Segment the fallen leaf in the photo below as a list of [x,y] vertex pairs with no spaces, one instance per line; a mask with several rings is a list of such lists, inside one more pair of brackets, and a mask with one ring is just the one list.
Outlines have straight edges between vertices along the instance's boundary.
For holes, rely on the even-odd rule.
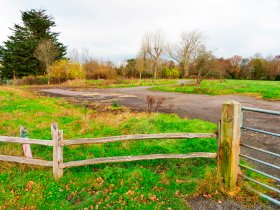
[[180,184],[181,183],[185,183],[189,181],[183,180],[178,179],[177,181],[176,179],[176,183]]
[[100,177],[99,177],[96,179],[99,187],[104,183],[104,180]]
[[65,188],[67,191],[70,191],[70,189],[69,185],[66,185]]
[[212,195],[210,194],[204,194],[203,196],[206,198],[212,198]]
[[127,191],[125,194],[128,195],[133,195],[134,193],[134,191],[132,190]]
[[29,181],[26,186],[25,188],[25,192],[26,191],[32,190],[31,189],[34,184],[34,182],[33,181]]
[[153,195],[150,197],[150,201],[151,200],[155,202],[157,202],[159,199],[155,196],[157,195]]

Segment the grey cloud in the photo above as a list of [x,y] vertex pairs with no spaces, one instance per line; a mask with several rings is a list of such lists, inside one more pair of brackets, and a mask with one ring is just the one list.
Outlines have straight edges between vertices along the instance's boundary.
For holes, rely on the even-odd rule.
[[27,0],[23,1],[17,0],[0,0],[0,43],[6,39],[10,32],[7,28],[20,21],[20,16],[19,11],[34,8],[42,8],[46,9],[48,13],[54,16],[57,24],[56,31],[61,32],[60,40],[69,46],[69,48],[87,48],[96,57],[109,58],[116,62],[127,58],[136,55],[141,37],[147,32],[159,29],[165,32],[167,39],[171,42],[176,41],[182,32],[196,29],[204,32],[208,38],[206,40],[208,46],[215,50],[217,57],[228,57],[237,54],[247,57],[253,55],[257,52],[261,52],[263,55],[274,54],[280,54],[280,26],[278,22],[280,18],[280,0],[196,0],[198,1],[186,0],[112,0],[93,1],[87,0],[64,0],[56,1],[52,0],[46,1]]

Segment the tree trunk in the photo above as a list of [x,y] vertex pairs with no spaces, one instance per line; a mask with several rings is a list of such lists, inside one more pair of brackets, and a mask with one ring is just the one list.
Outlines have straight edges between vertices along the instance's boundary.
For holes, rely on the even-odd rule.
[[188,64],[185,60],[184,64],[183,69],[184,67],[184,73],[183,77],[188,77],[189,75],[189,71]]
[[201,77],[201,72],[199,71],[197,76],[196,85],[198,87],[199,87],[203,79],[202,75]]
[[155,62],[154,67],[154,79],[157,79],[157,64]]

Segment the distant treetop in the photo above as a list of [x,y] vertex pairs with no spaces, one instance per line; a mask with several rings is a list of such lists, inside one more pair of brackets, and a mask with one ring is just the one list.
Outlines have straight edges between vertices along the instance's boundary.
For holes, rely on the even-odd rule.
[[55,26],[54,18],[51,16],[46,14],[46,10],[36,10],[33,9],[21,12],[22,24],[15,24],[12,29],[12,35],[8,37],[8,40],[3,43],[3,46],[0,46],[0,62],[3,66],[3,68],[0,76],[3,78],[19,78],[23,76],[34,75],[41,75],[46,73],[46,66],[41,63],[34,55],[34,53],[40,43],[46,40],[50,40],[57,49],[58,52],[55,60],[60,59],[64,57],[66,53],[66,48],[63,44],[58,41],[58,37],[59,33],[53,32],[52,33],[51,28]]

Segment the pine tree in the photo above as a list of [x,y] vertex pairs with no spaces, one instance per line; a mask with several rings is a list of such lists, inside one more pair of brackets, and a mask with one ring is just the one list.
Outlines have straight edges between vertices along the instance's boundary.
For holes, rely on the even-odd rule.
[[8,37],[8,40],[4,42],[4,46],[0,46],[0,62],[3,66],[1,70],[1,78],[12,78],[16,77],[19,78],[23,76],[34,75],[42,75],[46,73],[46,67],[40,63],[40,61],[33,55],[39,43],[45,40],[51,40],[56,47],[59,53],[55,59],[60,59],[64,57],[66,53],[66,47],[62,43],[58,42],[58,37],[59,33],[53,32],[50,29],[56,25],[52,16],[47,15],[45,10],[36,10],[32,9],[32,10],[21,12],[21,14],[23,25],[15,24],[12,30],[12,35]]

